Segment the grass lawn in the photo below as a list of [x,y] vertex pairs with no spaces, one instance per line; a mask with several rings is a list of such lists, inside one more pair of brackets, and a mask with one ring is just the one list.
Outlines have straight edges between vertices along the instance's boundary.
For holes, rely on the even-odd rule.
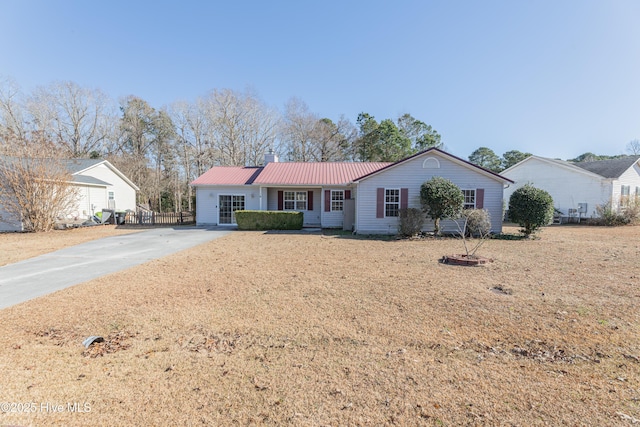
[[[0,411],[0,425],[435,425],[627,425],[640,417],[640,227],[605,228],[581,226],[557,226],[544,229],[538,240],[489,240],[478,253],[495,261],[482,267],[447,266],[437,261],[444,255],[462,252],[462,243],[454,239],[395,240],[338,235],[237,232],[191,249],[0,311],[0,402],[15,402],[8,412]],[[106,340],[86,349],[80,344],[89,335],[102,335]]]

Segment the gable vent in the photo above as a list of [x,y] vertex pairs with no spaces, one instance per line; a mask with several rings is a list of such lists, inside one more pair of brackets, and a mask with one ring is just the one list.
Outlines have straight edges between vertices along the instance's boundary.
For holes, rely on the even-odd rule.
[[425,169],[439,169],[440,167],[440,163],[438,159],[434,157],[427,157],[423,162],[422,167]]

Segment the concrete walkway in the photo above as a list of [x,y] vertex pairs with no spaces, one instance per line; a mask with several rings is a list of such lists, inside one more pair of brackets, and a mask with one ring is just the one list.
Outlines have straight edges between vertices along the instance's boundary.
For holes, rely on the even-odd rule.
[[228,234],[230,230],[222,228],[181,227],[179,228],[162,228],[147,230],[127,235],[115,236],[95,240],[15,263],[0,267],[0,309],[7,307],[78,284],[192,247]]

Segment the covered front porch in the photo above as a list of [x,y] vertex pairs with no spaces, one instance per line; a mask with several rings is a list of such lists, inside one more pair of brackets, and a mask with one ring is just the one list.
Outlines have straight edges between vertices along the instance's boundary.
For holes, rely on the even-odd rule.
[[262,200],[262,209],[277,211],[298,211],[304,214],[303,226],[313,228],[343,228],[345,205],[351,202],[344,202],[351,199],[351,190],[345,187],[337,188],[301,186],[278,186],[276,187],[261,187],[260,192]]

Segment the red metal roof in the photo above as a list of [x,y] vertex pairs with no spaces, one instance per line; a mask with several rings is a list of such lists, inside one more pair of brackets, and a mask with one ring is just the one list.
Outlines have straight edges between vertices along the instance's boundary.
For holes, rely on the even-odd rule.
[[254,181],[255,184],[270,185],[343,185],[348,183],[361,176],[369,174],[390,164],[381,162],[319,162],[315,163],[295,162],[273,162],[267,164]]
[[469,166],[506,182],[514,182],[507,178],[436,148],[430,148],[396,162],[318,162],[314,163],[300,162],[272,162],[263,167],[244,167],[222,166],[214,167],[193,181],[191,185],[247,185],[251,184],[266,185],[295,185],[299,186],[344,185],[356,180],[365,179],[382,170],[402,163],[431,151],[439,153],[455,161]]
[[191,183],[193,185],[240,185],[251,184],[255,178],[261,171],[263,167],[248,167],[226,166],[218,166],[210,169]]

